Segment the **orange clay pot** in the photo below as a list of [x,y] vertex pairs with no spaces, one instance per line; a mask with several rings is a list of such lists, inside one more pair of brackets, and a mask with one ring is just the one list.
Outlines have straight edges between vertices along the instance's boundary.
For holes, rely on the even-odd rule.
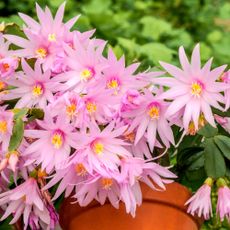
[[65,199],[60,210],[60,224],[63,230],[199,230],[202,223],[202,220],[187,214],[184,204],[191,195],[191,194],[187,188],[177,183],[173,183],[166,186],[167,190],[162,192],[154,191],[142,183],[143,201],[142,206],[137,207],[136,216],[134,219],[130,214],[126,214],[124,205],[120,202],[120,207],[117,211],[109,202],[102,206],[95,201],[83,208],[76,204],[71,204],[71,199],[69,198]]

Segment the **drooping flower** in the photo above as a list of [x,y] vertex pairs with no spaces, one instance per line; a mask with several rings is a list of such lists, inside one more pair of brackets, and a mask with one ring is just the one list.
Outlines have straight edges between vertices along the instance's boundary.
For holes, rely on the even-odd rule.
[[147,139],[151,150],[153,150],[156,140],[157,133],[158,133],[162,141],[166,147],[169,147],[170,143],[174,143],[174,139],[172,131],[169,123],[165,115],[166,110],[168,106],[168,103],[159,98],[160,96],[159,92],[154,96],[149,90],[145,90],[142,96],[141,102],[137,109],[124,113],[123,116],[133,118],[133,120],[127,132],[131,132],[135,130],[136,134],[135,139],[135,145],[137,144],[145,133],[147,130]]
[[0,142],[2,145],[2,149],[3,151],[7,151],[9,144],[12,133],[13,127],[13,119],[14,115],[13,112],[9,111],[9,110],[7,111],[5,106],[1,106],[0,109]]
[[53,65],[57,54],[63,53],[63,43],[68,41],[70,30],[77,20],[78,16],[71,19],[67,23],[62,23],[65,5],[65,1],[59,8],[54,18],[53,17],[49,8],[47,6],[44,11],[43,11],[37,3],[36,5],[36,9],[39,22],[36,21],[27,15],[20,13],[19,15],[26,24],[23,29],[27,39],[14,35],[5,35],[6,38],[14,44],[22,48],[15,51],[14,50],[14,54],[21,57],[34,58],[38,58],[44,65],[45,71]]
[[213,182],[211,178],[207,178],[203,185],[199,188],[199,190],[184,204],[189,206],[187,212],[192,214],[193,215],[197,214],[199,217],[203,216],[205,220],[209,219],[212,214],[211,194],[211,187]]
[[34,70],[30,67],[26,61],[22,60],[22,67],[24,72],[19,72],[15,78],[8,79],[8,83],[12,86],[16,87],[16,88],[9,90],[3,97],[4,100],[19,99],[15,106],[17,108],[29,107],[38,106],[41,108],[46,108],[48,102],[54,101],[53,94],[59,90],[60,84],[53,77],[51,80],[51,73],[49,69],[43,73],[42,71],[42,67],[38,59],[35,64]]
[[29,220],[30,220],[30,215],[34,214],[38,220],[40,222],[47,227],[44,229],[49,229],[50,222],[50,218],[49,213],[44,203],[43,203],[40,191],[36,181],[34,178],[30,178],[22,184],[16,187],[16,188],[0,194],[0,205],[8,204],[4,214],[1,218],[1,220],[3,220],[13,213],[13,218],[10,224],[13,224],[17,222],[21,215],[23,215],[24,225],[24,229],[27,229],[28,225],[31,224]]
[[166,113],[167,116],[171,116],[176,113],[181,109],[184,108],[183,117],[183,125],[186,131],[187,130],[190,122],[194,122],[194,126],[198,131],[199,125],[199,118],[202,114],[209,124],[215,127],[214,117],[211,110],[211,106],[218,109],[223,110],[223,109],[219,104],[219,102],[224,103],[224,96],[220,93],[226,89],[226,84],[216,81],[220,76],[226,67],[226,65],[221,66],[210,71],[212,60],[211,58],[201,69],[200,59],[200,55],[199,46],[197,44],[193,51],[190,65],[187,58],[183,47],[180,47],[179,52],[179,56],[182,69],[180,69],[170,64],[165,63],[161,61],[161,64],[168,73],[174,77],[172,78],[161,78],[155,79],[155,83],[171,87],[170,89],[162,95],[162,98],[171,99],[173,100],[169,106]]
[[25,130],[24,137],[35,138],[35,140],[25,151],[25,155],[29,155],[31,159],[27,162],[34,162],[38,165],[41,164],[41,169],[46,170],[49,174],[54,168],[57,169],[63,167],[63,165],[67,160],[71,150],[71,147],[75,147],[77,140],[76,141],[77,135],[75,131],[74,133],[74,128],[60,115],[54,119],[46,110],[44,120],[40,121],[37,121],[38,125],[43,129],[39,130]]
[[219,178],[217,182],[218,187],[219,185],[218,192],[217,211],[216,209],[217,213],[220,217],[221,221],[223,221],[225,217],[228,219],[230,219],[230,190],[227,185],[223,178]]

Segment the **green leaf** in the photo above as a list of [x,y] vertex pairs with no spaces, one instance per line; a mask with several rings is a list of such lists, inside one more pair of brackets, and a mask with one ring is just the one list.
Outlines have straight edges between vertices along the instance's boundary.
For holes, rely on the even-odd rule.
[[219,149],[216,145],[213,138],[207,138],[205,142],[204,157],[205,155],[205,170],[207,174],[207,176],[214,178],[214,179],[225,176],[226,171],[226,167],[224,159]]
[[29,109],[27,108],[24,108],[20,109],[13,109],[14,115],[14,120],[18,119],[19,118],[23,119],[27,113]]
[[31,109],[29,111],[29,115],[35,118],[36,119],[43,119],[44,117],[44,111],[42,109],[36,108]]
[[208,138],[211,137],[212,137],[218,134],[218,128],[215,128],[210,125],[211,124],[207,124],[199,130],[198,133],[199,134],[203,136]]
[[214,140],[216,144],[219,148],[225,157],[230,160],[230,138],[226,136],[220,135],[217,136],[216,137],[215,135]]
[[17,118],[19,119],[16,119],[14,125],[12,135],[10,141],[8,150],[11,151],[12,151],[16,150],[19,146],[22,140],[24,132],[24,123],[22,119],[21,118]]

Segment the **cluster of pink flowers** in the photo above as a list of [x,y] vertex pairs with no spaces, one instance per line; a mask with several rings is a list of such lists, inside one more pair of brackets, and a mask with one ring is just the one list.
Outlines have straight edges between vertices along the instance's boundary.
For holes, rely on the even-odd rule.
[[[107,198],[114,207],[118,209],[120,200],[125,203],[127,213],[135,214],[136,206],[141,205],[142,197],[140,182],[147,183],[152,189],[164,190],[167,183],[171,183],[177,176],[154,161],[153,149],[157,147],[164,150],[175,144],[172,125],[180,126],[188,134],[193,134],[206,123],[216,126],[211,107],[224,110],[229,106],[229,83],[226,79],[218,81],[226,66],[222,66],[210,71],[211,59],[201,68],[200,63],[199,44],[194,48],[190,65],[182,46],[179,51],[182,70],[169,64],[161,63],[164,69],[174,77],[164,77],[165,72],[137,72],[139,64],[135,63],[126,67],[124,55],[118,60],[112,50],[105,48],[106,42],[92,37],[94,30],[82,33],[71,29],[77,20],[78,16],[63,24],[63,17],[65,4],[61,4],[54,18],[48,8],[42,9],[36,4],[37,15],[39,22],[24,14],[19,14],[25,24],[23,28],[25,38],[14,35],[0,35],[0,133],[1,155],[0,170],[3,181],[1,185],[0,205],[5,212],[1,220],[13,214],[13,224],[23,215],[25,230],[28,225],[33,229],[53,229],[59,218],[52,203],[64,193],[65,197],[72,195],[81,206],[85,206],[95,199],[103,205]],[[9,145],[14,125],[14,114],[24,108],[38,108],[44,110],[44,119],[31,120],[29,115],[22,117],[26,127],[20,146],[16,149],[9,151]],[[12,183],[11,178],[12,173],[16,187],[8,191],[6,183]],[[53,198],[47,190],[57,184],[57,189]],[[229,213],[229,207],[220,211],[221,218]],[[10,42],[20,48],[16,50],[9,50]],[[170,90],[164,91],[162,86],[168,86]],[[219,103],[223,103],[227,106],[223,109]],[[10,107],[12,100],[15,108]],[[224,90],[226,97],[221,94]],[[220,207],[224,201],[220,200]],[[226,194],[220,190],[220,194]],[[194,207],[191,212],[195,212]]]

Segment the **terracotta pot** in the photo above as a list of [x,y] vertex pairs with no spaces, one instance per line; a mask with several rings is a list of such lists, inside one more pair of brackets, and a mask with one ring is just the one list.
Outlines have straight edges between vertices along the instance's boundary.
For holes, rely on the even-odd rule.
[[142,183],[143,201],[141,206],[137,208],[136,217],[132,219],[131,215],[126,214],[124,205],[122,203],[118,211],[108,203],[102,206],[95,201],[86,207],[83,208],[76,204],[71,204],[71,199],[67,198],[63,203],[60,210],[60,224],[63,230],[137,230],[198,230],[203,220],[194,217],[186,213],[186,208],[184,205],[185,202],[191,195],[187,188],[177,183],[168,184],[166,191],[162,192],[154,191]]

